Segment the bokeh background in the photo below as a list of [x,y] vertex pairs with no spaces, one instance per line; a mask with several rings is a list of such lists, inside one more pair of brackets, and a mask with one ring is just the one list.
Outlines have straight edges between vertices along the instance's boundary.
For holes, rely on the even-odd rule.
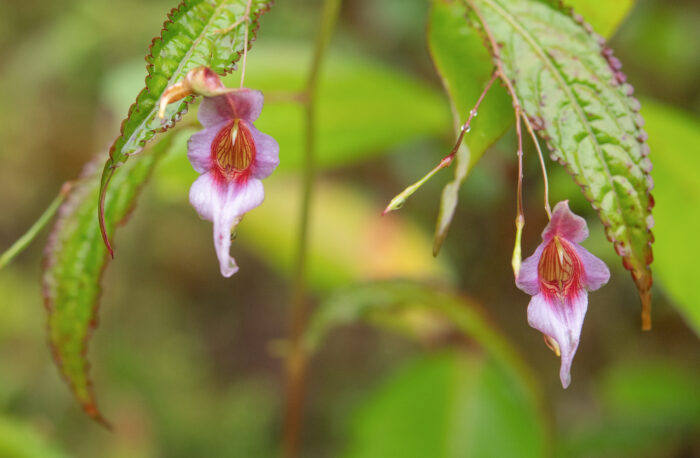
[[[634,285],[581,194],[564,171],[550,164],[551,200],[570,199],[574,211],[587,217],[593,235],[584,245],[612,267],[611,283],[592,295],[569,390],[560,389],[557,358],[543,345],[540,334],[527,326],[525,310],[529,298],[514,287],[510,263],[514,228],[516,171],[514,136],[511,131],[487,152],[462,189],[458,212],[440,257],[432,258],[431,246],[440,193],[452,172],[443,172],[421,189],[400,212],[380,219],[379,214],[391,197],[432,167],[449,149],[452,139],[451,111],[424,42],[428,2],[421,0],[346,0],[322,79],[319,135],[321,172],[313,209],[310,283],[321,322],[337,323],[319,343],[309,371],[302,457],[446,457],[451,456],[700,457],[700,293],[697,288],[700,253],[700,155],[700,4],[692,0],[638,0],[610,42],[642,101],[656,170],[654,331],[639,331],[639,303]],[[200,221],[188,203],[188,186],[195,176],[184,157],[188,130],[178,134],[176,146],[154,175],[128,225],[116,235],[117,256],[106,271],[99,327],[91,343],[90,360],[101,407],[115,427],[110,433],[83,415],[54,366],[46,343],[45,316],[40,291],[40,264],[47,231],[0,275],[0,457],[264,457],[278,455],[283,405],[282,340],[285,336],[290,273],[297,223],[302,137],[302,109],[284,96],[304,82],[320,9],[318,0],[281,1],[266,15],[249,59],[247,86],[263,89],[268,101],[257,127],[280,140],[282,166],[266,184],[267,202],[245,218],[233,250],[241,270],[231,281],[220,277],[212,246],[210,223]],[[49,204],[63,182],[77,176],[85,162],[108,147],[145,77],[143,56],[173,3],[165,0],[2,0],[0,4],[0,251],[17,239]],[[542,186],[535,154],[526,150],[524,253],[533,251],[546,220],[541,204]],[[466,319],[465,329],[455,329],[430,307]],[[371,304],[387,311],[368,315],[361,310]],[[488,346],[504,349],[505,361],[494,357]],[[481,331],[467,330],[476,321]]]

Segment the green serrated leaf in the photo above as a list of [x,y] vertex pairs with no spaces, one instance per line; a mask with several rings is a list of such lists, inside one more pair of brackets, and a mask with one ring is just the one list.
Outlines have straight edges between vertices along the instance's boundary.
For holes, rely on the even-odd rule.
[[[60,209],[45,250],[43,269],[43,294],[48,316],[48,335],[53,355],[61,373],[71,387],[76,398],[89,415],[100,422],[106,423],[98,408],[89,373],[89,364],[86,357],[89,339],[97,323],[98,302],[101,290],[100,281],[108,259],[107,250],[101,238],[99,223],[94,216],[95,202],[99,193],[99,164],[102,158],[98,157],[86,165],[81,177],[74,183],[68,196]],[[114,177],[115,190],[108,195],[105,204],[105,214],[108,228],[111,232],[128,217],[142,186],[147,180],[156,164],[170,146],[171,134],[144,152],[138,159],[126,164],[124,172]]]
[[650,293],[652,278],[649,265],[652,261],[651,209],[654,201],[649,193],[653,185],[650,177],[651,163],[647,157],[646,134],[641,128],[643,121],[639,113],[640,103],[631,96],[633,90],[620,71],[620,65],[602,39],[579,17],[570,15],[548,3],[535,0],[465,0],[476,12],[491,46],[491,51],[500,63],[502,76],[510,81],[521,106],[530,123],[546,141],[553,159],[565,166],[594,208],[605,226],[607,238],[612,241],[626,268],[631,271],[642,300],[642,324],[645,329],[650,327]]
[[208,66],[215,72],[223,75],[233,70],[234,64],[242,54],[247,32],[249,43],[254,40],[258,25],[258,18],[269,9],[272,0],[252,0],[249,21],[244,20],[248,0],[185,0],[169,14],[160,37],[155,38],[151,44],[150,53],[146,58],[148,74],[146,78],[146,86],[139,94],[122,124],[120,135],[113,144],[103,170],[100,186],[100,219],[106,244],[110,246],[104,229],[103,204],[108,185],[116,169],[123,165],[131,155],[139,152],[150,139],[171,127],[180,119],[193,97],[187,97],[170,105],[166,113],[166,122],[162,124],[157,118],[158,102],[165,89],[183,79],[190,70],[200,66]]
[[[463,1],[447,0],[433,0],[429,21],[428,44],[432,59],[451,101],[457,128],[465,121],[493,70],[492,57],[483,46],[484,38],[469,22],[467,5]],[[501,136],[513,122],[511,102],[504,88],[496,86],[491,89],[488,97],[479,109],[480,116],[473,121],[471,132],[465,136],[465,142],[456,155],[453,179],[443,189],[434,240],[434,254],[437,254],[447,234],[457,206],[459,189],[474,165],[482,156],[487,148]],[[613,3],[602,0],[569,0],[567,4],[573,6],[605,36],[611,35],[633,5],[633,0],[621,0]]]

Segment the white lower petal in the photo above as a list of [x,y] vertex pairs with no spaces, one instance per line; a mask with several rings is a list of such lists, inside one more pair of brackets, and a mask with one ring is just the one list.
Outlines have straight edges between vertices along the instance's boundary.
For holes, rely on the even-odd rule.
[[221,274],[225,277],[231,277],[238,269],[234,259],[230,256],[231,234],[242,218],[245,213],[260,205],[264,199],[264,191],[261,181],[254,179],[250,179],[244,183],[230,183],[224,188],[216,188],[214,192],[218,203],[213,212],[213,235],[215,248],[220,265]]
[[213,222],[214,208],[220,205],[218,196],[215,190],[215,183],[211,173],[206,173],[198,177],[191,186],[189,196],[191,205],[193,206],[201,218]]
[[580,339],[580,335],[588,304],[586,290],[580,290],[577,295],[570,300],[556,300],[548,301],[540,292],[531,298],[528,308],[528,322],[531,326],[557,342],[561,355],[560,379],[564,388],[568,387],[571,381],[570,370]]
[[256,179],[249,179],[244,182],[238,182],[234,181],[221,183],[216,181],[210,172],[200,176],[193,184],[190,190],[190,201],[202,218],[213,222],[213,236],[215,249],[220,265],[221,274],[225,277],[231,277],[238,269],[234,259],[230,256],[231,234],[246,212],[260,205],[264,199],[264,189],[261,181]]

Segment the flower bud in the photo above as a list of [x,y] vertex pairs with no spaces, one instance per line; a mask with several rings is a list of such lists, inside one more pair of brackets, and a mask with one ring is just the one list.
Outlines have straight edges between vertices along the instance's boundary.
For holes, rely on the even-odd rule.
[[175,102],[191,95],[201,95],[207,97],[213,97],[235,91],[236,89],[226,88],[221,81],[219,76],[209,68],[204,66],[200,66],[189,71],[184,79],[168,87],[163,93],[160,100],[159,105],[158,117],[164,122],[166,108],[168,104]]

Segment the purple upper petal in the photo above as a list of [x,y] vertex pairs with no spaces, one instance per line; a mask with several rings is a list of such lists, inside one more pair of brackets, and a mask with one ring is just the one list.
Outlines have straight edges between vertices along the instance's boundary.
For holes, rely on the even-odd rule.
[[245,88],[233,92],[213,97],[205,97],[199,108],[198,114],[198,118],[201,124],[205,127],[209,127],[227,121],[238,118],[245,120],[251,123],[255,121],[259,116],[261,112],[263,104],[263,94],[259,91]]
[[530,295],[534,295],[540,293],[540,286],[538,272],[538,267],[543,250],[546,244],[545,241],[538,246],[533,255],[529,257],[522,262],[521,267],[516,280],[516,284],[518,288]]
[[571,380],[570,371],[573,359],[579,343],[582,325],[586,314],[588,302],[587,293],[582,289],[577,295],[569,299],[558,300],[554,298],[551,302],[541,294],[533,296],[528,307],[528,323],[534,328],[555,340],[559,347],[561,354],[560,379],[563,387],[567,389]]
[[213,166],[211,155],[211,147],[215,137],[227,124],[227,122],[223,122],[206,128],[192,135],[188,142],[188,148],[187,155],[194,169],[200,174],[208,172]]
[[551,220],[542,233],[542,237],[544,241],[550,241],[556,234],[575,243],[579,243],[587,238],[589,234],[586,222],[583,218],[570,212],[568,200],[557,203],[552,213]]
[[598,289],[602,286],[607,283],[610,277],[610,272],[606,264],[601,260],[592,254],[580,245],[574,244],[574,247],[583,265],[584,273],[584,285],[590,292]]
[[254,178],[263,179],[270,175],[279,164],[279,146],[276,140],[272,137],[259,131],[250,123],[243,121],[252,134],[256,150],[255,162],[252,166],[252,174]]
[[213,233],[215,249],[220,263],[221,274],[225,277],[231,277],[238,269],[234,259],[230,256],[231,234],[232,230],[238,223],[245,213],[260,205],[264,199],[264,190],[261,181],[253,178],[243,182],[232,181],[225,183],[216,182],[210,173],[205,173],[198,178],[192,186],[190,192],[190,201],[202,218],[213,221]]

